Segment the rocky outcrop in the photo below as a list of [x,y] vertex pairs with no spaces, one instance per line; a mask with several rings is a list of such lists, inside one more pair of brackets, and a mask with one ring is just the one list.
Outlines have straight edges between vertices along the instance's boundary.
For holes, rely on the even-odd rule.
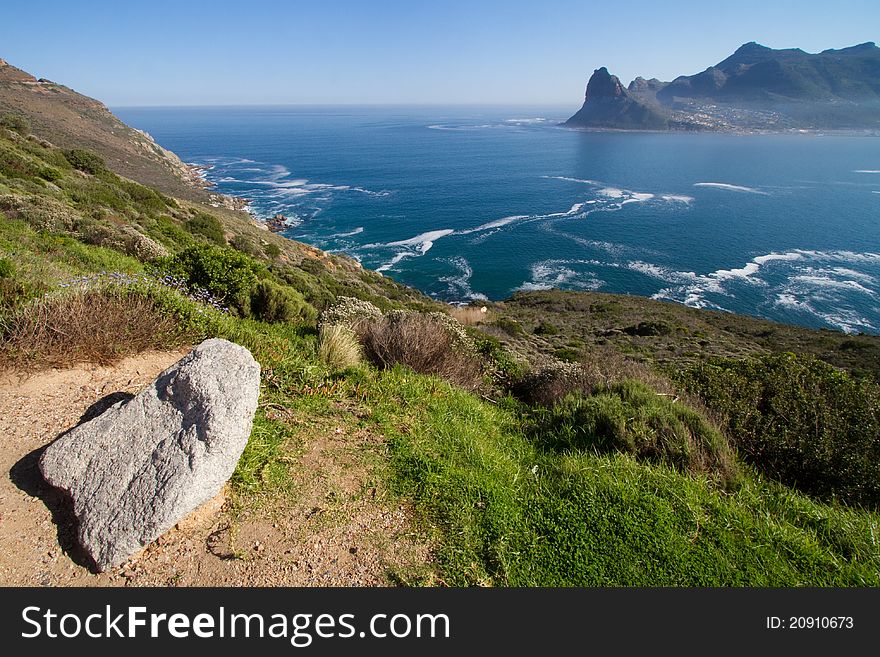
[[147,389],[129,400],[115,404],[99,416],[72,429],[49,446],[40,459],[40,469],[47,482],[69,494],[79,523],[78,540],[100,571],[116,566],[135,554],[204,503],[216,496],[233,472],[250,435],[259,393],[260,367],[247,349],[224,340],[208,339],[157,378]]
[[570,127],[581,127],[637,130],[641,129],[654,130],[667,128],[669,123],[667,118],[657,110],[636,100],[629,95],[617,77],[610,74],[604,66],[594,71],[586,87],[585,101],[581,109],[564,124]]

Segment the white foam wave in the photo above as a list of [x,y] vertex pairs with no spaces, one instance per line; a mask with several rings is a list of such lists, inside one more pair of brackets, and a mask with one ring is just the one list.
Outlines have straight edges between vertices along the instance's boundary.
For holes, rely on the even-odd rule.
[[875,170],[862,169],[858,170],[856,170],[852,171],[855,173],[866,174],[880,174],[880,170]]
[[835,279],[828,276],[809,274],[794,276],[789,280],[794,284],[806,284],[815,287],[851,292],[857,292],[873,296],[877,295],[876,291],[867,288],[855,280],[846,279],[842,280]]
[[380,272],[387,271],[389,270],[404,258],[412,255],[411,253],[404,251],[395,255],[389,262],[377,267],[375,271]]
[[545,176],[547,175],[541,177],[547,179],[552,179],[570,182],[592,185],[596,185],[601,184],[596,181],[588,179],[580,179],[571,177],[561,176]]
[[591,272],[580,270],[576,267],[585,265],[592,266],[600,264],[593,260],[547,260],[534,263],[530,266],[531,280],[525,281],[512,291],[533,291],[564,287],[565,288],[583,290],[595,290],[600,288],[604,283]]
[[665,201],[689,204],[693,202],[694,198],[690,196],[682,195],[662,195],[660,198]]
[[390,247],[401,246],[409,246],[416,247],[423,254],[433,247],[434,241],[455,232],[453,229],[439,229],[441,230],[430,231],[405,240],[396,241],[387,243],[386,246]]
[[364,227],[357,227],[350,231],[346,232],[333,234],[327,237],[332,238],[336,238],[349,237],[360,234],[364,232]]
[[754,188],[726,183],[710,182],[701,182],[693,184],[696,187],[701,187],[714,188],[736,192],[749,193],[761,195],[769,195],[768,193]]
[[626,263],[624,266],[629,269],[668,283],[686,283],[694,281],[698,279],[697,273],[691,272],[684,272],[674,270],[658,265],[641,261],[632,261]]
[[462,235],[485,231],[502,227],[517,221],[530,218],[532,215],[513,215],[488,222],[474,228],[457,231],[456,234]]
[[[880,293],[876,287],[877,277],[872,273],[857,270],[852,267],[876,267],[880,262],[880,254],[870,252],[794,250],[786,252],[775,252],[755,257],[741,267],[717,270],[706,274],[670,271],[658,266],[640,262],[629,263],[627,267],[673,284],[657,292],[652,298],[673,300],[695,307],[711,307],[726,309],[716,304],[717,296],[735,297],[733,285],[749,284],[767,287],[773,304],[791,310],[809,314],[827,324],[848,332],[873,328],[870,322],[853,305],[853,294],[876,298]],[[764,268],[774,266],[772,277],[760,275]]]
[[448,284],[449,297],[461,300],[486,300],[489,298],[482,293],[474,292],[470,284],[470,280],[473,274],[473,271],[468,261],[463,257],[458,256],[447,260],[457,271],[456,275],[445,276],[437,279]]

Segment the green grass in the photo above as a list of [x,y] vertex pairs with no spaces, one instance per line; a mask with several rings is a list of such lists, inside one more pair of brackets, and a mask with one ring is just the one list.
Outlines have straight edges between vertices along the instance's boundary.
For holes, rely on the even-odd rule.
[[439,538],[440,579],[450,585],[486,584],[516,586],[550,585],[705,586],[878,585],[880,523],[876,515],[814,502],[779,485],[748,475],[735,493],[725,493],[705,478],[683,475],[667,467],[642,463],[627,455],[595,455],[544,450],[523,435],[514,411],[494,406],[440,382],[396,368],[373,378],[367,398],[373,421],[388,436],[392,476],[399,494],[414,500],[425,521]]

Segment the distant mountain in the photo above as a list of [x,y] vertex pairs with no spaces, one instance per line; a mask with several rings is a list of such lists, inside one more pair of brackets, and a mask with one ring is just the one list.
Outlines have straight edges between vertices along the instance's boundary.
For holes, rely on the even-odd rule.
[[860,102],[880,99],[880,49],[872,42],[838,50],[827,50],[817,54],[810,54],[798,49],[775,50],[752,42],[742,46],[730,57],[698,74],[690,76],[680,76],[657,92],[657,98],[670,104],[677,98],[704,98],[720,101],[755,101],[773,104],[783,101],[843,101]]
[[616,76],[610,74],[604,66],[595,70],[588,83],[585,96],[585,101],[581,109],[564,124],[571,127],[589,126],[594,127],[628,129],[665,129],[669,127],[669,119],[659,112],[645,104],[631,98]]
[[[661,117],[673,128],[705,130],[766,130],[847,128],[880,129],[880,48],[871,42],[837,50],[831,49],[813,55],[798,49],[772,49],[750,41],[724,60],[694,75],[677,77],[669,83],[638,77],[629,85],[626,98],[628,107],[621,120],[617,121],[596,109],[589,109],[589,98],[582,109],[565,124],[580,127],[635,129],[657,129]],[[632,120],[641,116],[647,117],[641,122]]]

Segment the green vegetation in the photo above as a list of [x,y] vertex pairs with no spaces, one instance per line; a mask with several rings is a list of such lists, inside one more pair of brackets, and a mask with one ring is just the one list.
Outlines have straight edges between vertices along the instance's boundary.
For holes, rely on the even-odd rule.
[[7,114],[0,117],[0,126],[23,136],[27,136],[30,131],[30,125],[28,120],[24,116],[17,114]]
[[83,149],[68,149],[61,152],[67,160],[75,169],[83,172],[94,175],[106,172],[106,163],[100,156],[90,151]]
[[742,457],[765,475],[821,499],[836,499],[845,503],[880,508],[880,385],[866,380],[859,380],[815,358],[784,354],[737,360],[717,360],[680,373],[678,378],[684,386],[701,397],[724,421],[727,434]]
[[[234,508],[273,499],[270,494],[296,495],[297,436],[319,424],[372,435],[375,476],[394,503],[415,511],[414,531],[429,538],[434,556],[427,581],[456,585],[880,586],[878,494],[878,383],[880,341],[868,336],[845,336],[689,309],[643,299],[550,291],[517,295],[466,328],[441,311],[443,306],[353,263],[274,236],[238,216],[171,198],[118,176],[84,151],[60,151],[3,126],[0,130],[0,356],[5,366],[35,368],[84,360],[106,363],[145,349],[180,347],[216,335],[246,346],[261,364],[261,398],[251,438],[232,479]],[[787,350],[811,356],[766,355]],[[578,362],[561,363],[553,353]]]
[[705,477],[682,474],[666,466],[646,464],[627,454],[597,454],[551,450],[521,432],[517,411],[505,405],[495,406],[432,378],[416,377],[401,367],[376,376],[366,392],[372,419],[389,438],[393,476],[399,493],[412,499],[437,534],[442,581],[450,585],[573,585],[684,586],[879,585],[876,541],[880,520],[875,514],[815,503],[784,487],[747,474],[736,492],[724,492]]
[[194,235],[203,237],[209,241],[221,245],[226,245],[226,240],[222,225],[217,218],[205,213],[198,213],[196,216],[186,221],[185,226],[188,231]]

